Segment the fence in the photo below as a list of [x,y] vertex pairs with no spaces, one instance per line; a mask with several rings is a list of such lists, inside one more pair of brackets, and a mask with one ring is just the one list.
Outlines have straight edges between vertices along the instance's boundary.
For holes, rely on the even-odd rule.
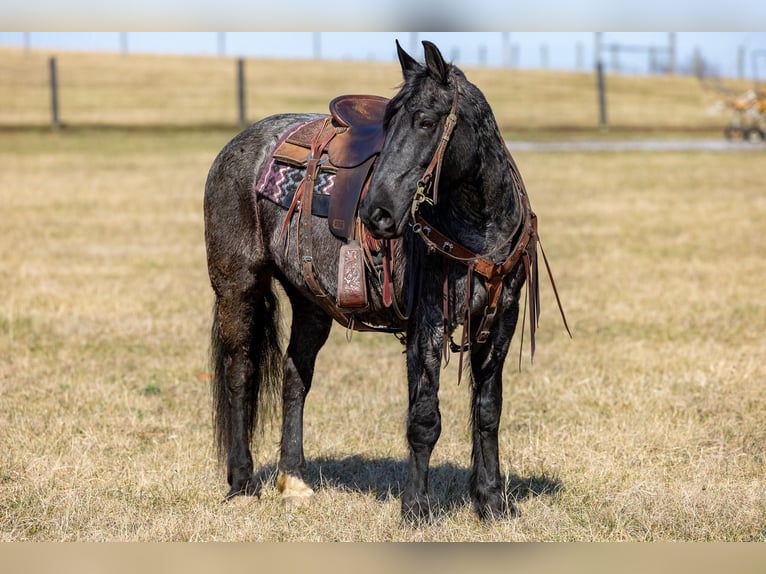
[[[0,130],[12,127],[79,127],[86,126],[149,127],[214,127],[232,129],[271,114],[283,112],[327,112],[327,102],[341,93],[371,93],[392,97],[401,78],[398,62],[238,59],[216,56],[160,56],[130,54],[61,52],[54,57],[42,51],[0,48]],[[590,129],[599,126],[596,81],[592,71],[573,73],[554,71],[480,67],[467,70],[472,81],[481,87],[493,107],[500,126],[505,130]],[[716,129],[721,120],[705,114],[706,106],[719,96],[713,93],[708,100],[689,98],[689,94],[701,91],[696,79],[688,77],[658,78],[609,75],[607,84],[610,126],[672,128],[691,126]]]
[[0,127],[34,127],[107,126],[130,127],[238,127],[271,114],[281,112],[327,112],[327,102],[340,93],[365,92],[392,95],[400,69],[396,63],[340,62],[301,60],[241,59],[213,56],[166,56],[63,52],[53,56],[41,51],[29,51],[0,48]]
[[106,54],[65,54],[54,56],[34,53],[23,56],[0,52],[0,125],[49,125],[55,128],[68,125],[122,125],[126,126],[157,125],[244,125],[247,121],[247,82],[245,61],[220,58],[175,58],[129,57]]

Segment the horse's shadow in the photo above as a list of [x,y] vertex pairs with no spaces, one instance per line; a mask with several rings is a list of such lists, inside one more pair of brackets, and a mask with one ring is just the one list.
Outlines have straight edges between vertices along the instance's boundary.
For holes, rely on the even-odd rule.
[[[307,480],[314,489],[333,488],[375,496],[380,502],[400,497],[406,480],[408,462],[404,459],[382,458],[367,458],[358,454],[342,458],[318,458],[307,461]],[[431,466],[429,471],[430,495],[432,510],[436,516],[442,516],[470,504],[468,489],[470,469],[449,463],[444,463]],[[542,474],[525,477],[512,474],[504,477],[507,500],[516,503],[544,495],[555,495],[564,487],[559,479]],[[262,486],[275,484],[277,471],[275,464],[264,466],[255,476],[255,484]]]

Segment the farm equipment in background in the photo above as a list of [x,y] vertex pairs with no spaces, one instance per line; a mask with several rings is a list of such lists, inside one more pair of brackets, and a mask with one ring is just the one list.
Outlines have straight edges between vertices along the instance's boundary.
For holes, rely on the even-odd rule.
[[759,64],[762,60],[766,63],[766,50],[757,50],[750,53],[753,69],[754,87],[742,93],[738,93],[730,88],[724,86],[720,78],[705,76],[698,76],[705,88],[719,93],[723,98],[708,109],[708,113],[720,113],[726,110],[731,110],[732,115],[730,123],[724,128],[724,134],[727,140],[741,140],[754,142],[766,140],[766,86],[761,79]]
[[724,134],[727,139],[740,139],[748,141],[766,140],[766,89],[752,89],[737,97],[727,99],[724,104],[728,108],[733,109],[733,116],[731,122],[724,128]]

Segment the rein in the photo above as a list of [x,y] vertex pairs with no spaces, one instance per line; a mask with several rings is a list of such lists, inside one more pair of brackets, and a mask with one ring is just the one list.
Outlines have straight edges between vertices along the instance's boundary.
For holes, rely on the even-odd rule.
[[[413,231],[422,239],[429,251],[438,253],[444,257],[467,265],[465,307],[462,338],[460,346],[453,342],[449,346],[449,301],[448,276],[445,259],[444,274],[443,313],[444,341],[442,354],[445,365],[449,360],[449,350],[460,351],[459,384],[463,369],[463,354],[475,343],[484,344],[488,339],[501,297],[505,278],[515,267],[519,260],[523,262],[526,278],[525,310],[522,314],[522,325],[519,364],[520,369],[527,305],[529,309],[531,361],[535,352],[535,333],[539,322],[540,306],[538,275],[537,246],[539,245],[565,328],[571,334],[547,258],[542,248],[537,230],[537,216],[532,210],[527,196],[519,179],[515,188],[523,218],[513,235],[522,227],[521,233],[507,258],[499,263],[474,252],[453,240],[435,228],[418,212],[423,202],[434,206],[438,200],[438,188],[442,162],[446,149],[457,122],[458,89],[456,84],[451,109],[446,118],[441,138],[430,163],[417,184],[410,211]],[[482,276],[487,294],[487,301],[480,324],[474,333],[472,328],[470,307],[473,273]],[[515,169],[515,163],[503,142],[511,166]]]

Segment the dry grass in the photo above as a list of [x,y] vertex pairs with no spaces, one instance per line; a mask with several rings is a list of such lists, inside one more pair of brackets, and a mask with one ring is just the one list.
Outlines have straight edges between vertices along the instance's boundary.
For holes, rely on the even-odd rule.
[[[766,388],[766,304],[763,297],[766,214],[761,153],[518,154],[517,159],[526,180],[575,336],[570,342],[558,323],[552,292],[543,288],[544,309],[535,364],[515,371],[515,357],[508,361],[500,459],[521,517],[489,525],[478,523],[465,499],[469,455],[467,385],[456,386],[455,362],[445,370],[441,394],[444,431],[434,454],[432,482],[444,515],[433,525],[419,530],[400,525],[398,493],[404,477],[406,392],[401,347],[392,337],[356,334],[350,345],[337,327],[320,356],[306,417],[306,450],[317,495],[310,508],[282,509],[274,485],[267,481],[262,498],[221,505],[226,475],[215,465],[208,387],[204,380],[211,295],[206,274],[202,233],[201,196],[207,168],[232,131],[92,131],[7,131],[0,140],[0,498],[0,540],[64,541],[83,540],[345,540],[368,541],[766,540],[764,483]],[[273,471],[279,438],[272,429],[258,452],[258,462]],[[477,73],[479,86],[493,82]]]

